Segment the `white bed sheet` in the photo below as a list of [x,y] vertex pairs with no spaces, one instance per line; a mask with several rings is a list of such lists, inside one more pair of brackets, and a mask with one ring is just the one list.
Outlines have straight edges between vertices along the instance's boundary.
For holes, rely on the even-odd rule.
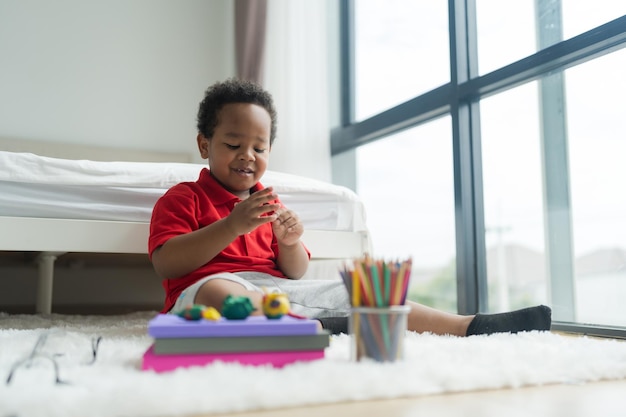
[[[20,153],[0,151],[0,216],[127,221],[149,222],[154,203],[170,187],[180,182],[197,180],[200,170],[206,166],[201,164],[131,162],[105,162],[44,157],[30,153]],[[356,194],[348,188],[304,177],[267,170],[261,182],[266,186],[273,186],[283,203],[299,215],[308,230],[366,231],[365,212],[363,204]]]

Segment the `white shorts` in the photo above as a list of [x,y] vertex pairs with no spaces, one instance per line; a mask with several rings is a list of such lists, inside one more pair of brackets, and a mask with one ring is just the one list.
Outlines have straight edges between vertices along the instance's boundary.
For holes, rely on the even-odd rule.
[[291,307],[291,311],[296,314],[311,318],[349,316],[349,300],[347,290],[341,280],[315,280],[311,279],[295,280],[275,277],[268,274],[253,272],[239,272],[237,273],[221,273],[208,276],[187,287],[180,295],[170,312],[175,314],[194,304],[196,295],[200,287],[207,282],[214,279],[223,279],[238,283],[248,290],[261,293],[268,292],[279,292],[287,294]]

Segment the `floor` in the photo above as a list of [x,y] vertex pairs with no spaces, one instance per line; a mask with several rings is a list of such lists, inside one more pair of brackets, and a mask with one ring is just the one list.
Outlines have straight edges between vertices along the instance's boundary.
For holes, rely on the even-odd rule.
[[458,393],[379,401],[370,401],[274,410],[244,413],[229,414],[230,417],[310,417],[314,416],[343,417],[405,417],[414,416],[443,417],[461,416],[468,417],[519,417],[523,416],[542,417],[564,416],[569,417],[597,417],[626,416],[626,409],[624,401],[626,397],[626,380],[597,382],[578,385],[556,385],[487,391]]

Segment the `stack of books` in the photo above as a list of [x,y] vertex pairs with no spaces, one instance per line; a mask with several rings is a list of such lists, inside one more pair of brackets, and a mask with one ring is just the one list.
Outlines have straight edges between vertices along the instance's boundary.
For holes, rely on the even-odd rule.
[[269,319],[264,316],[250,316],[242,320],[229,320],[222,317],[218,320],[187,320],[174,314],[159,314],[148,323],[148,332],[155,340],[143,356],[142,369],[160,372],[169,371],[182,367],[205,365],[214,361],[233,362],[250,365],[269,364],[277,368],[298,361],[309,361],[323,358],[325,349],[330,344],[330,334],[324,330],[318,330],[317,321],[286,316],[276,319]]

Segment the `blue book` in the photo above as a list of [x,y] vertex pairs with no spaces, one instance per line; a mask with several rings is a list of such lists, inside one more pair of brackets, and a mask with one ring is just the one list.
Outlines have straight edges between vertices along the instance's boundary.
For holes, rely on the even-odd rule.
[[155,338],[185,338],[218,337],[259,336],[311,335],[318,333],[318,324],[317,320],[296,318],[287,315],[277,319],[269,319],[264,316],[250,316],[242,320],[230,320],[223,317],[216,321],[202,319],[198,320],[188,320],[173,314],[160,314],[148,322],[148,334]]

